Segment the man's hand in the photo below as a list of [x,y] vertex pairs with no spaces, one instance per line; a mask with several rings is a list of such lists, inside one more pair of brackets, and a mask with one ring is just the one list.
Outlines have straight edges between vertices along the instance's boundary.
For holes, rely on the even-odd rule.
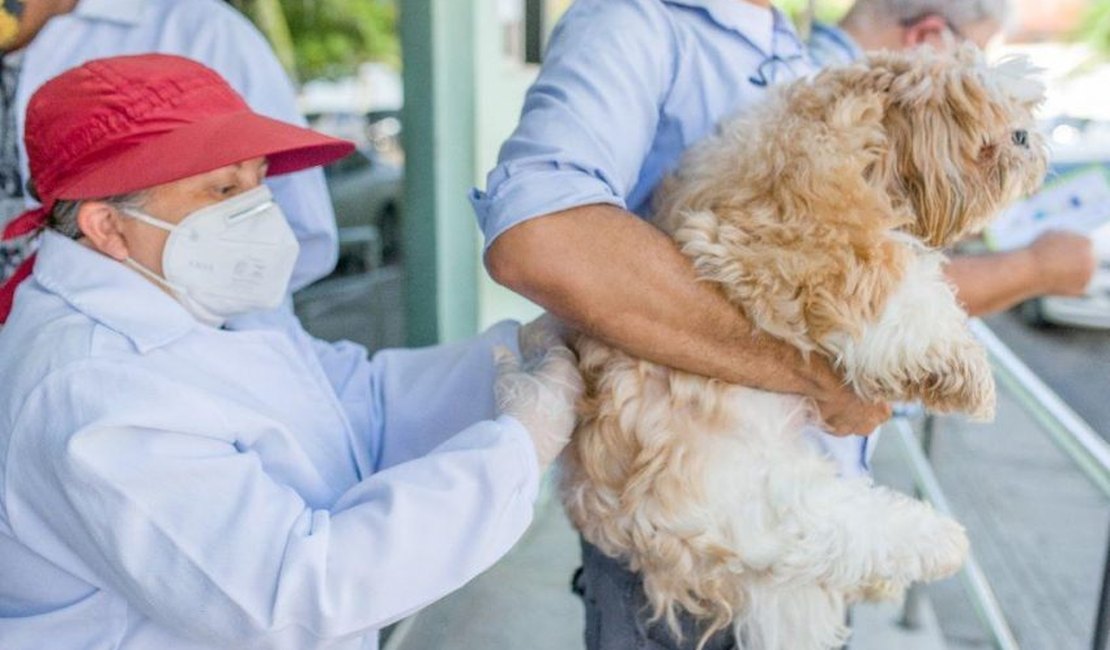
[[1052,295],[1075,296],[1083,295],[1097,267],[1097,262],[1091,240],[1083,235],[1061,231],[1048,231],[1036,239],[1027,249],[1039,279],[1042,294]]
[[946,268],[946,276],[956,289],[957,297],[970,316],[981,316],[1007,309],[1025,300],[1045,295],[1079,296],[1083,294],[1095,271],[1097,263],[1092,242],[1086,236],[1062,231],[1047,231],[1026,248],[991,254],[954,257]]
[[890,405],[885,403],[871,403],[859,397],[823,358],[813,357],[809,363],[815,385],[809,396],[814,400],[823,423],[822,427],[829,433],[837,436],[860,435],[869,435],[890,418],[892,413]]
[[[870,433],[891,414],[887,405],[870,404],[858,398],[826,361],[815,359],[807,366],[797,349],[771,336],[758,335],[742,313],[715,287],[699,280],[691,263],[664,233],[630,213],[610,205],[590,205],[529,220],[504,232],[486,252],[486,262],[494,279],[550,310],[571,327],[637,357],[687,372],[772,392],[804,395],[812,398],[831,431],[844,435]],[[521,333],[521,348],[527,358],[535,336],[551,329],[539,320]]]

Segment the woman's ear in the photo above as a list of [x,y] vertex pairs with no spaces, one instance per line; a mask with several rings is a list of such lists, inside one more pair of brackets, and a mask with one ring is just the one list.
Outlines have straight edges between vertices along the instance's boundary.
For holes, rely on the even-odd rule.
[[83,236],[93,248],[106,255],[120,261],[127,259],[131,255],[123,231],[123,220],[117,209],[106,203],[97,201],[85,201],[80,204],[76,218],[78,225]]

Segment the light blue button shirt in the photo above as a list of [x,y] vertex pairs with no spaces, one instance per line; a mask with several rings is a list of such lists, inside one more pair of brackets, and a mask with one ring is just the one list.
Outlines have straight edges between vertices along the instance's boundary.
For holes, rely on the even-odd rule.
[[[813,73],[816,69],[788,19],[781,13],[738,0],[577,0],[554,30],[539,77],[528,92],[519,126],[500,150],[498,165],[489,173],[486,191],[474,190],[470,197],[488,246],[499,234],[528,219],[587,204],[608,203],[648,217],[652,193],[688,147],[710,134],[721,120],[763,101],[769,85]],[[812,429],[810,436],[818,447],[836,460],[844,476],[866,475],[872,446],[861,437],[835,438]]]
[[811,56],[817,64],[823,67],[847,64],[857,61],[865,56],[865,52],[854,39],[843,30],[836,26],[816,22],[812,25],[811,33],[807,42]]
[[[52,18],[25,51],[16,96],[19,129],[22,134],[26,108],[31,95],[46,81],[89,60],[109,56],[157,52],[187,56],[218,71],[257,113],[302,126],[306,123],[297,108],[293,87],[265,39],[245,18],[219,0],[80,0],[72,13]],[[338,253],[338,237],[334,213],[321,169],[314,169],[273,178],[267,181],[288,219],[302,248],[289,287],[295,291],[326,275],[334,268]],[[29,178],[22,136],[19,140],[23,178]]]
[[539,479],[535,452],[527,434],[512,417],[493,418],[493,345],[516,346],[516,325],[501,323],[475,341],[418,350],[381,351],[370,362],[360,346],[326,344],[310,337],[281,311],[236,318],[223,330],[200,325],[173,299],[131,269],[55,233],[46,232],[33,275],[18,291],[10,320],[0,332],[3,379],[0,383],[0,648],[117,648],[121,650],[183,648],[377,648],[376,630],[459,588],[507,551],[529,524]]
[[590,203],[609,203],[647,217],[654,188],[675,165],[684,150],[711,132],[722,118],[751,106],[765,97],[768,82],[791,79],[812,70],[804,48],[788,20],[780,13],[737,0],[577,0],[554,30],[539,77],[528,92],[520,124],[500,151],[499,162],[488,176],[486,191],[475,190],[471,197],[487,245],[505,230],[527,219]]

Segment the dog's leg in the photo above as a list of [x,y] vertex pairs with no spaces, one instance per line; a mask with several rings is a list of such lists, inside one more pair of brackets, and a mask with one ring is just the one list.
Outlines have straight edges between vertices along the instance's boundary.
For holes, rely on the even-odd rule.
[[770,581],[760,581],[749,586],[751,607],[734,622],[734,631],[740,647],[746,650],[829,650],[842,647],[849,637],[849,629],[846,624],[846,602],[843,594],[831,590],[820,584],[799,582],[786,584]]
[[966,325],[966,318],[942,272],[943,257],[938,252],[921,253],[909,267],[899,288],[890,297],[878,322],[868,326],[860,337],[836,336],[827,343],[830,350],[838,359],[855,387],[865,396],[879,400],[922,400],[927,407],[940,412],[962,411],[977,419],[990,419],[993,415],[995,395],[993,378],[985,351],[974,339]]
[[788,476],[789,472],[776,472],[771,480],[773,498],[789,505],[783,512],[782,526],[790,530],[795,543],[775,572],[792,582],[816,583],[853,598],[882,599],[897,598],[911,582],[936,580],[951,575],[963,564],[968,548],[968,541],[962,527],[957,522],[936,512],[930,505],[884,487],[874,487],[865,479],[840,479],[824,474],[825,480],[815,481],[812,473],[809,477]]

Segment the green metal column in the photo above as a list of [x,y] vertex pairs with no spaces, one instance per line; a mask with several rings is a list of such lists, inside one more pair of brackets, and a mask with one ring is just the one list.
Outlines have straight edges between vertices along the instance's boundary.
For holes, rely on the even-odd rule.
[[406,318],[409,345],[422,345],[459,339],[475,333],[478,322],[478,243],[474,217],[466,197],[477,176],[475,145],[475,0],[404,0],[400,4],[405,96],[403,120],[406,163],[403,226],[406,274]]

